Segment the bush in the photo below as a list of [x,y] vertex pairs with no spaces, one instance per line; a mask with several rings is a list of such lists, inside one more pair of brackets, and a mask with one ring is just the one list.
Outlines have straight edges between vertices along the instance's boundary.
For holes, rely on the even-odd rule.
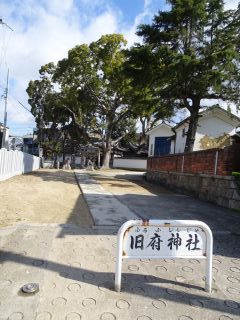
[[234,176],[240,178],[240,172],[232,172],[232,176]]

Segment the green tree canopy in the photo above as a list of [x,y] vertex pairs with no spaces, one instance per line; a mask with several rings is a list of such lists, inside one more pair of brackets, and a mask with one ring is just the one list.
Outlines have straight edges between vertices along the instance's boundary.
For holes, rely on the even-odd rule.
[[[50,136],[57,141],[56,137],[59,132],[67,133],[70,139],[76,138],[82,145],[93,142],[96,139],[102,141],[103,157],[103,167],[109,167],[110,154],[112,146],[134,126],[135,119],[131,118],[131,113],[126,94],[129,90],[129,80],[123,72],[123,64],[125,60],[125,54],[123,48],[126,42],[122,35],[113,34],[111,35],[102,36],[99,40],[88,45],[85,44],[76,46],[68,52],[67,58],[60,60],[55,66],[52,62],[42,67],[39,71],[40,75],[40,80],[30,81],[27,91],[32,112],[35,117],[37,125],[40,130],[40,140],[43,140],[43,128],[47,126],[55,133]],[[52,131],[48,129],[48,134]]]
[[96,140],[101,141],[103,153],[103,168],[109,168],[111,148],[125,136],[133,136],[134,128],[139,117],[143,123],[150,122],[153,112],[156,117],[169,115],[169,109],[159,107],[159,98],[153,95],[149,85],[137,86],[132,82],[131,69],[127,62],[129,57],[125,49],[126,41],[121,34],[110,34],[101,37],[98,41],[93,42],[89,45],[85,44],[79,45],[69,50],[67,57],[61,60],[55,66],[52,62],[40,68],[40,80],[30,81],[27,91],[34,116],[39,127],[49,124],[58,133],[57,128],[62,128],[64,133],[84,144]]
[[55,86],[57,85],[53,80],[53,76],[56,71],[56,66],[52,63],[48,63],[40,68],[39,72],[40,76],[40,80],[30,81],[27,90],[29,97],[28,101],[31,106],[31,111],[35,118],[38,129],[38,138],[41,145],[44,149],[44,154],[46,155],[45,149],[50,150],[52,155],[55,155],[61,151],[64,153],[67,141],[71,141],[74,150],[74,143],[81,138],[81,141],[86,140],[85,127],[79,124],[74,117],[67,106],[72,103],[70,101],[66,101],[66,96]]
[[[233,102],[238,106],[240,98],[239,84],[240,80],[240,9],[224,11],[223,1],[219,0],[169,0],[170,11],[161,11],[155,16],[151,25],[143,25],[139,26],[137,34],[143,37],[144,44],[135,46],[130,53],[130,62],[135,85],[149,87],[155,96],[161,99],[161,107],[178,109],[187,108],[190,113],[189,127],[186,141],[185,152],[192,151],[195,139],[199,111],[203,104],[205,99],[217,100]],[[141,59],[144,55],[145,59]]]
[[[108,168],[109,164],[111,149],[115,140],[116,128],[131,116],[129,105],[127,99],[127,93],[129,89],[129,80],[125,75],[123,71],[123,64],[125,60],[125,56],[123,48],[126,44],[126,42],[122,35],[116,34],[102,36],[98,41],[93,42],[89,45],[84,44],[76,47],[70,50],[67,58],[59,61],[54,76],[54,80],[60,84],[61,90],[67,97],[68,102],[76,98],[81,107],[75,103],[67,106],[77,119],[80,111],[84,114],[90,110],[93,117],[88,120],[92,122],[90,127],[92,130],[92,134],[100,137],[102,141],[103,155],[103,167]],[[127,126],[121,128],[127,131]]]

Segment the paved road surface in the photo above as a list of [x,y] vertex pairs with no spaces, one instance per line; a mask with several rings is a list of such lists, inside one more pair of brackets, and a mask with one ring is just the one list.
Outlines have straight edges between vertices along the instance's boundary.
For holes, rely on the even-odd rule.
[[[120,320],[200,320],[204,319],[217,320],[240,320],[240,276],[239,233],[237,227],[240,216],[222,208],[199,202],[187,197],[168,193],[157,195],[153,195],[142,187],[141,175],[137,176],[139,194],[127,193],[135,185],[123,179],[123,174],[118,174],[118,185],[125,184],[125,190],[121,186],[115,189],[113,178],[110,173],[107,174],[112,183],[111,189],[114,193],[104,188],[104,176],[98,177],[98,182],[94,181],[97,172],[90,172],[91,176],[87,177],[85,172],[78,172],[78,179],[87,200],[87,192],[91,196],[88,204],[90,209],[94,206],[93,195],[102,196],[102,201],[95,202],[95,209],[99,205],[99,212],[106,207],[103,224],[98,223],[94,228],[51,224],[19,225],[1,229],[0,238],[0,320]],[[183,217],[196,219],[202,212],[205,221],[209,221],[214,231],[213,290],[211,295],[204,291],[204,262],[196,259],[184,260],[128,260],[123,262],[123,280],[122,293],[113,291],[116,250],[116,232],[123,216],[122,210],[125,206],[130,216],[137,215],[149,217],[158,213],[160,218]],[[21,286],[29,282],[38,282],[41,288],[37,294],[28,296],[20,293]],[[116,206],[113,210],[107,205],[110,196],[112,204],[121,204],[118,211]],[[109,216],[110,226],[105,226]],[[81,173],[86,177],[81,182]],[[131,180],[136,176],[131,172]],[[86,188],[86,179],[90,183]],[[227,218],[224,225],[224,214]]]

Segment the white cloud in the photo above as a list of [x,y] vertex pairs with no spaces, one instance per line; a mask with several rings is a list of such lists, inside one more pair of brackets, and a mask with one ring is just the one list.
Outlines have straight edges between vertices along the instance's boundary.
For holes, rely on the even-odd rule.
[[152,1],[153,0],[144,0],[144,9],[146,9],[151,5]]
[[74,1],[72,0],[63,0],[65,1],[54,0],[48,1],[50,0],[44,0],[43,2],[46,7],[49,13],[50,12],[59,15],[64,15],[70,11],[74,6]]
[[[66,56],[69,49],[80,43],[89,43],[98,39],[104,34],[118,32],[123,33],[131,45],[138,40],[135,34],[137,26],[148,13],[148,7],[152,0],[144,0],[144,9],[142,13],[136,17],[134,24],[126,28],[121,28],[123,13],[116,7],[110,7],[108,1],[104,0],[82,0],[77,4],[81,4],[81,8],[86,8],[86,10],[80,9],[76,7],[74,0],[21,0],[13,0],[10,2],[4,0],[0,2],[0,12],[4,13],[3,18],[14,30],[13,34],[9,29],[5,28],[4,32],[8,37],[12,35],[7,47],[3,48],[7,58],[6,63],[10,69],[10,80],[9,92],[12,101],[8,105],[8,115],[9,123],[18,124],[34,124],[32,116],[19,106],[17,100],[20,100],[25,105],[27,105],[27,98],[26,90],[29,80],[38,78],[38,70],[42,65],[51,61],[56,62]],[[7,70],[6,66],[2,64],[0,67],[0,75],[6,74]],[[3,119],[3,101],[0,105],[0,121]],[[0,76],[0,85],[5,86],[5,77]]]
[[[142,12],[136,16],[134,23],[126,26],[124,19],[124,13],[119,10],[116,6],[111,6],[109,1],[105,0],[69,0],[1,0],[0,5],[1,19],[14,29],[13,33],[6,27],[0,25],[0,96],[3,92],[3,87],[5,86],[7,69],[6,64],[10,67],[10,78],[9,93],[12,100],[8,107],[8,114],[9,124],[13,123],[16,127],[18,124],[34,125],[33,117],[18,105],[17,98],[27,106],[27,95],[25,91],[30,80],[38,78],[38,71],[40,66],[51,61],[56,62],[66,56],[69,49],[78,44],[85,43],[89,43],[98,39],[102,34],[118,32],[123,33],[130,46],[142,40],[135,35],[137,26],[147,18],[150,20],[155,12],[152,12],[156,0],[144,0],[144,4]],[[227,1],[227,8],[235,8],[237,5],[237,1]],[[0,122],[3,121],[3,101],[0,102]]]
[[118,22],[117,18],[114,14],[114,12],[109,11],[97,17],[92,19],[89,26],[84,30],[82,34],[83,36],[83,42],[87,42],[88,43],[94,41],[98,39],[104,34],[116,33],[118,30]]
[[226,0],[228,1],[224,1],[225,5],[225,8],[226,10],[235,9],[238,7],[239,0]]
[[152,2],[152,0],[144,0],[144,8],[142,12],[138,15],[136,17],[134,21],[134,24],[128,29],[123,29],[122,32],[125,36],[128,41],[128,45],[129,47],[133,45],[135,44],[133,43],[138,43],[142,42],[142,39],[136,35],[137,26],[142,22],[143,22],[146,17],[149,16],[153,17],[153,14],[150,9],[150,6]]
[[[10,69],[10,80],[9,92],[13,98],[18,99],[27,105],[27,98],[26,90],[29,80],[38,78],[38,71],[40,66],[51,61],[56,62],[66,56],[69,49],[78,44],[83,43],[88,43],[97,39],[103,34],[117,32],[118,26],[118,21],[116,12],[109,10],[96,17],[93,15],[87,17],[88,23],[84,28],[80,28],[81,22],[86,20],[86,17],[80,12],[74,8],[72,0],[55,0],[51,1],[45,0],[41,3],[36,1],[24,0],[19,8],[19,1],[14,1],[7,5],[6,2],[0,4],[0,11],[6,14],[5,19],[14,30],[8,48],[3,48],[5,53],[7,49],[7,64]],[[22,123],[33,123],[33,117],[25,111],[15,105],[19,103],[15,100],[8,104],[8,116],[9,122]],[[6,74],[7,68],[0,65],[0,74]],[[0,103],[0,122],[3,117],[2,107],[3,103]],[[5,77],[1,76],[0,83],[3,87],[5,84]],[[11,33],[9,29],[5,29],[4,34]]]

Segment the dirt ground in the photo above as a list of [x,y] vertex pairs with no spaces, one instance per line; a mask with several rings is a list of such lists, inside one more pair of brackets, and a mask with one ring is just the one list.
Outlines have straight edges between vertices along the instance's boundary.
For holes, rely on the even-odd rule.
[[[42,169],[28,174],[16,176],[5,181],[0,181],[0,226],[10,226],[16,223],[65,223],[83,226],[93,226],[93,221],[90,212],[75,178],[74,171],[68,171],[49,169]],[[147,182],[142,179],[135,181],[129,181],[124,170],[107,170],[105,171],[99,171],[91,172],[94,178],[100,182],[104,188],[114,194],[128,193],[133,194],[157,194],[170,192],[161,187]]]
[[148,182],[142,178],[131,180],[131,175],[127,176],[125,172],[131,173],[131,171],[122,170],[118,169],[113,169],[111,170],[96,171],[92,173],[93,177],[101,184],[104,189],[114,194],[125,194],[126,192],[130,194],[153,195],[153,194],[158,195],[165,193],[169,194],[172,192],[159,185],[152,183]]
[[0,226],[8,226],[17,223],[63,223],[74,224],[84,226],[90,226],[93,222],[89,210],[74,176],[74,172],[68,171],[49,169],[42,169],[31,173],[14,177],[5,181],[0,181]]

